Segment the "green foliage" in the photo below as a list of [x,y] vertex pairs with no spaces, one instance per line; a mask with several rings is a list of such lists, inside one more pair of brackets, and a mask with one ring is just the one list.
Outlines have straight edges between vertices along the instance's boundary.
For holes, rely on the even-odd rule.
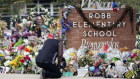
[[78,64],[79,62],[80,67],[85,67],[86,65],[91,66],[93,65],[94,61],[93,57],[89,55],[87,55],[83,56],[83,57],[79,59]]
[[140,10],[140,1],[136,0],[126,0],[127,2],[125,3],[136,9]]
[[[32,0],[0,0],[0,13],[2,13],[3,15],[18,14],[19,13],[19,11],[21,8],[24,8],[24,4],[23,3],[27,2],[26,3],[32,3]],[[19,6],[20,5],[16,6],[15,4],[23,4],[22,6]],[[13,13],[11,7],[13,5]],[[18,8],[17,8],[18,7]]]
[[56,0],[58,1],[54,2],[54,4],[60,4],[64,3],[66,5],[79,6],[80,6],[80,5],[82,1],[83,0]]
[[17,70],[22,71],[22,67],[18,67],[20,68],[17,68]]
[[[136,9],[140,10],[140,1],[136,0],[115,0],[116,2],[119,1],[122,3],[120,4],[125,4],[130,6]],[[65,3],[67,5],[79,6],[81,4],[82,0],[58,0],[55,2],[56,4]],[[102,2],[109,2],[107,1],[111,2],[114,0],[100,0]],[[95,0],[98,1],[99,1],[99,0]]]

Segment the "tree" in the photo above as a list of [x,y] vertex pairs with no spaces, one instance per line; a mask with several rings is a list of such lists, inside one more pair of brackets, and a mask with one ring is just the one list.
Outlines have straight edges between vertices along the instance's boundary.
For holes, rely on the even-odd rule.
[[[138,10],[140,10],[140,1],[139,0],[124,0],[124,1],[122,0],[126,4]],[[125,2],[124,1],[125,1]]]
[[[140,1],[138,0],[114,0],[116,1],[120,1],[122,5],[123,4],[128,5],[136,9],[140,10]],[[75,6],[80,5],[82,1],[83,0],[58,0],[54,3],[58,3],[58,4],[60,3],[64,3],[69,4]],[[105,2],[110,1],[108,2],[113,2],[113,0],[101,0],[99,1]],[[98,1],[100,0],[95,0]]]
[[[31,3],[32,3],[32,0],[0,0],[0,13],[4,15],[8,15],[13,14],[11,10],[11,4],[14,4],[12,5],[17,4],[22,4],[26,2]],[[19,8],[15,7],[17,8],[14,8],[14,13],[17,13],[18,12],[20,8],[19,9],[20,6],[17,7]]]

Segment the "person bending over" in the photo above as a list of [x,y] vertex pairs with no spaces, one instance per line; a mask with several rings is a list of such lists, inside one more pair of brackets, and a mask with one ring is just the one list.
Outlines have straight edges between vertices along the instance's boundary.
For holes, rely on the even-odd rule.
[[[46,40],[43,46],[41,51],[39,53],[36,58],[36,63],[38,67],[43,68],[42,73],[42,77],[43,79],[48,78],[60,78],[61,76],[60,68],[60,64],[62,60],[63,52],[63,48],[62,39],[58,38],[60,39],[50,39]],[[56,57],[58,57],[58,63],[56,66],[55,61]]]

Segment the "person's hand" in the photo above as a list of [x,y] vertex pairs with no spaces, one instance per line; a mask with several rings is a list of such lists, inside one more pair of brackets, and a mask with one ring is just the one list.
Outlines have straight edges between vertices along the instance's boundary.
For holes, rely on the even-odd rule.
[[60,64],[57,64],[57,67],[60,68]]

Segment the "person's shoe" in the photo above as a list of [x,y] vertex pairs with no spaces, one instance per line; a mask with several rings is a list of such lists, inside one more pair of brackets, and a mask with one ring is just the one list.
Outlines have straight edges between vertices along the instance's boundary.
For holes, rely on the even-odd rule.
[[40,79],[45,79],[45,70],[43,69],[41,69],[40,74]]

